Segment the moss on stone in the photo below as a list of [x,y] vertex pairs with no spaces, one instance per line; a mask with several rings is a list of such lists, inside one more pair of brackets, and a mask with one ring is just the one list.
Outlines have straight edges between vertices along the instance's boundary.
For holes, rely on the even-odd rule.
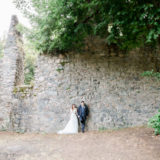
[[16,86],[13,90],[13,93],[17,93],[18,92],[18,88]]

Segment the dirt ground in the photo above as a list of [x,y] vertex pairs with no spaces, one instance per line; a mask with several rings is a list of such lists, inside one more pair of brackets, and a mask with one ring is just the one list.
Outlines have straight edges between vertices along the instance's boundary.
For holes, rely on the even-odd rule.
[[160,160],[160,136],[154,136],[153,131],[154,130],[143,127],[137,128],[131,128],[123,129],[112,131],[100,131],[92,132],[80,133],[76,135],[68,135],[46,134],[33,134],[27,133],[23,134],[3,132],[0,133],[0,160]]

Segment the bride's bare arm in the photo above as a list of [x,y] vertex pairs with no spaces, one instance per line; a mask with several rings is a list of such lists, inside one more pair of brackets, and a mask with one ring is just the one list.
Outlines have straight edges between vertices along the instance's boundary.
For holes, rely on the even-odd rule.
[[76,107],[75,109],[75,113],[78,117],[78,112]]

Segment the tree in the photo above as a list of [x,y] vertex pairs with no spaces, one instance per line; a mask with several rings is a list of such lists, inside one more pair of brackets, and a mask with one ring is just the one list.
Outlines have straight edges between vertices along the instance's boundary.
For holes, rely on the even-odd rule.
[[33,26],[32,33],[30,37],[36,44],[37,48],[44,53],[53,53],[53,51],[66,51],[75,49],[80,48],[84,45],[84,39],[90,35],[99,36],[104,39],[105,39],[107,44],[117,46],[121,50],[129,50],[138,47],[142,47],[146,45],[152,46],[155,48],[159,46],[160,38],[160,1],[154,0],[110,0],[43,0],[17,0],[13,3],[29,18]]

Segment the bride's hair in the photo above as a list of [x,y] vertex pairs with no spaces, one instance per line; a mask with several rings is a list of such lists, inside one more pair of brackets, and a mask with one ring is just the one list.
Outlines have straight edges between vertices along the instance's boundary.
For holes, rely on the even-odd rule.
[[76,107],[76,105],[74,104],[72,104],[72,111],[74,107],[75,109]]

